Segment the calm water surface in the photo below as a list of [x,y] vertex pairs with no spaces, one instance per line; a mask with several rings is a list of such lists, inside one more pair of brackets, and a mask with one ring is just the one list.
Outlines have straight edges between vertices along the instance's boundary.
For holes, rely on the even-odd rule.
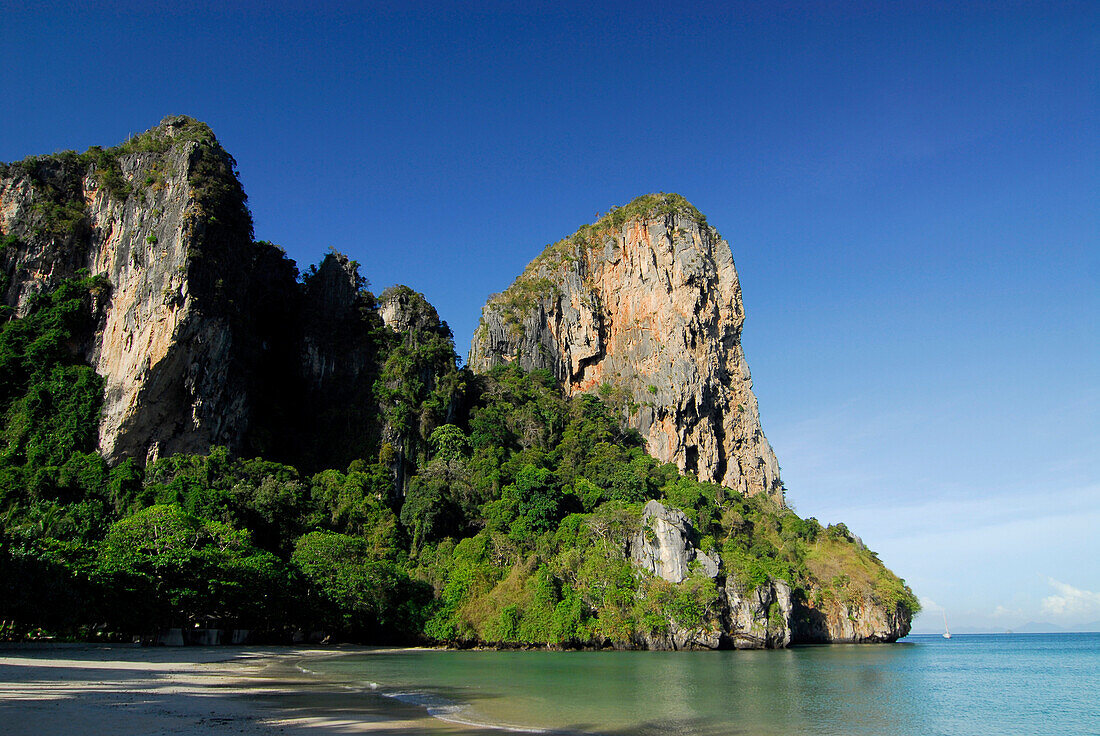
[[1050,635],[958,635],[948,641],[938,636],[916,636],[896,645],[840,645],[757,652],[512,652],[382,651],[333,659],[311,665],[317,672],[350,679],[392,697],[421,704],[443,719],[513,728],[607,734],[872,735],[877,736],[1100,735],[1100,634],[1054,634]]

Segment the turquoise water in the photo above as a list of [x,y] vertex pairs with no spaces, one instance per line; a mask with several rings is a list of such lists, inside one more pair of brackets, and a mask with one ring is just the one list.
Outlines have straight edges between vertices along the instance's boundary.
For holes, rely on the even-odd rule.
[[503,727],[603,734],[700,734],[893,736],[1100,735],[1100,634],[1053,634],[1049,635],[959,635],[947,641],[938,636],[915,636],[895,645],[838,645],[774,651],[724,652],[525,652],[381,651],[332,659],[309,665],[319,672],[351,680],[403,701],[421,704],[442,719]]

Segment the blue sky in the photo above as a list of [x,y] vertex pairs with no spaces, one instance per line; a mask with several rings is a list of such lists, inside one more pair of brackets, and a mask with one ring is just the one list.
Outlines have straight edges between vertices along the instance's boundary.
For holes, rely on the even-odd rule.
[[256,10],[214,3],[147,3],[94,5],[4,4],[0,30],[9,70],[0,80],[0,160],[119,141],[177,112],[205,119],[238,162],[260,237],[282,244],[303,268],[333,247],[357,258],[376,290],[400,281],[424,292],[452,327],[464,353],[487,294],[502,290],[543,247],[640,193],[676,190],[697,205],[730,242],[742,280],[747,316],[744,338],[767,433],[778,453],[792,504],[804,515],[847,523],[927,600],[918,628],[935,628],[945,606],[956,627],[1004,629],[1035,619],[1071,627],[1100,620],[1100,104],[1100,5],[1094,2],[597,4],[557,3],[322,5],[308,12],[271,2]]

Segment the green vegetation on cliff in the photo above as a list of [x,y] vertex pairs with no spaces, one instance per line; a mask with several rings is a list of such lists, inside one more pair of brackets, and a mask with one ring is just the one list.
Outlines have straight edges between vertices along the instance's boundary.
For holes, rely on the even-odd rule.
[[[641,437],[620,423],[630,396],[609,384],[598,394],[566,398],[550,373],[503,365],[481,376],[459,367],[450,330],[423,296],[404,286],[375,297],[353,263],[333,252],[303,277],[276,245],[252,242],[252,223],[232,160],[202,122],[170,117],[161,126],[113,148],[32,158],[0,169],[31,205],[0,239],[0,342],[0,639],[39,636],[121,638],[173,628],[248,629],[275,642],[316,631],[347,640],[634,647],[680,631],[713,627],[726,575],[746,591],[788,582],[799,611],[872,605],[907,615],[917,610],[913,593],[841,525],[825,528],[761,496],[745,497],[658,462],[646,453]],[[110,464],[96,452],[105,381],[87,364],[112,291],[106,279],[79,272],[81,239],[91,240],[82,187],[89,177],[110,197],[103,207],[145,215],[146,195],[183,183],[172,167],[186,166],[186,209],[178,213],[187,260],[177,267],[198,313],[233,343],[237,383],[221,384],[251,402],[234,452],[202,443],[203,454],[165,454],[146,466],[129,459]],[[640,196],[547,250],[498,301],[516,325],[556,283],[544,273],[616,243],[628,219],[678,215],[705,227],[703,215],[677,194]],[[629,540],[654,533],[640,523],[649,500],[682,510],[692,523],[692,544],[723,564],[717,580],[696,567],[682,583],[672,583],[641,570],[629,557]],[[15,265],[28,252],[75,255],[41,281]],[[182,383],[179,367],[161,360],[166,386]],[[143,232],[142,245],[169,248],[167,235]],[[202,403],[198,395],[180,400],[186,412]],[[139,458],[149,445],[135,442]]]
[[385,438],[345,470],[327,469],[307,477],[289,465],[236,457],[217,447],[208,454],[167,456],[143,469],[129,461],[112,468],[93,452],[101,386],[91,369],[76,362],[74,344],[107,286],[100,279],[82,278],[38,298],[28,315],[0,326],[0,408],[5,422],[0,467],[0,617],[10,638],[39,635],[106,637],[150,633],[168,626],[248,628],[280,641],[299,631],[318,631],[360,641],[435,641],[474,643],[628,646],[670,630],[705,626],[713,616],[715,582],[698,573],[677,585],[637,570],[626,555],[625,541],[638,530],[642,504],[652,498],[683,510],[697,529],[702,550],[720,554],[727,572],[750,588],[773,579],[787,580],[804,606],[821,605],[828,596],[917,610],[913,594],[841,526],[825,528],[761,497],[742,497],[720,486],[701,482],[647,456],[636,433],[624,430],[612,408],[593,395],[565,398],[549,374],[503,366],[484,376],[458,370],[448,335],[414,298],[406,329],[380,359],[377,395],[387,420]]
[[[87,175],[113,199],[121,201],[137,195],[144,204],[144,188],[162,189],[169,174],[166,154],[184,144],[194,144],[198,152],[188,173],[188,183],[195,201],[192,221],[224,226],[252,233],[252,220],[245,203],[247,199],[236,177],[236,162],[220,145],[209,127],[204,123],[185,116],[168,116],[160,125],[109,148],[93,146],[83,153],[64,151],[50,155],[32,156],[11,164],[0,164],[0,177],[21,177],[35,187],[37,199],[28,227],[34,235],[61,238],[78,234],[88,226],[82,181]],[[124,172],[124,158],[136,160],[128,174]]]

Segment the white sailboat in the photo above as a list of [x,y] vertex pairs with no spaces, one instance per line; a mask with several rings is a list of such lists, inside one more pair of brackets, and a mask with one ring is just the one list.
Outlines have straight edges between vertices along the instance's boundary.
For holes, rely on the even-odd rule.
[[946,611],[944,610],[943,612],[945,628],[945,632],[941,635],[946,639],[950,639],[951,635],[948,626],[946,616]]

